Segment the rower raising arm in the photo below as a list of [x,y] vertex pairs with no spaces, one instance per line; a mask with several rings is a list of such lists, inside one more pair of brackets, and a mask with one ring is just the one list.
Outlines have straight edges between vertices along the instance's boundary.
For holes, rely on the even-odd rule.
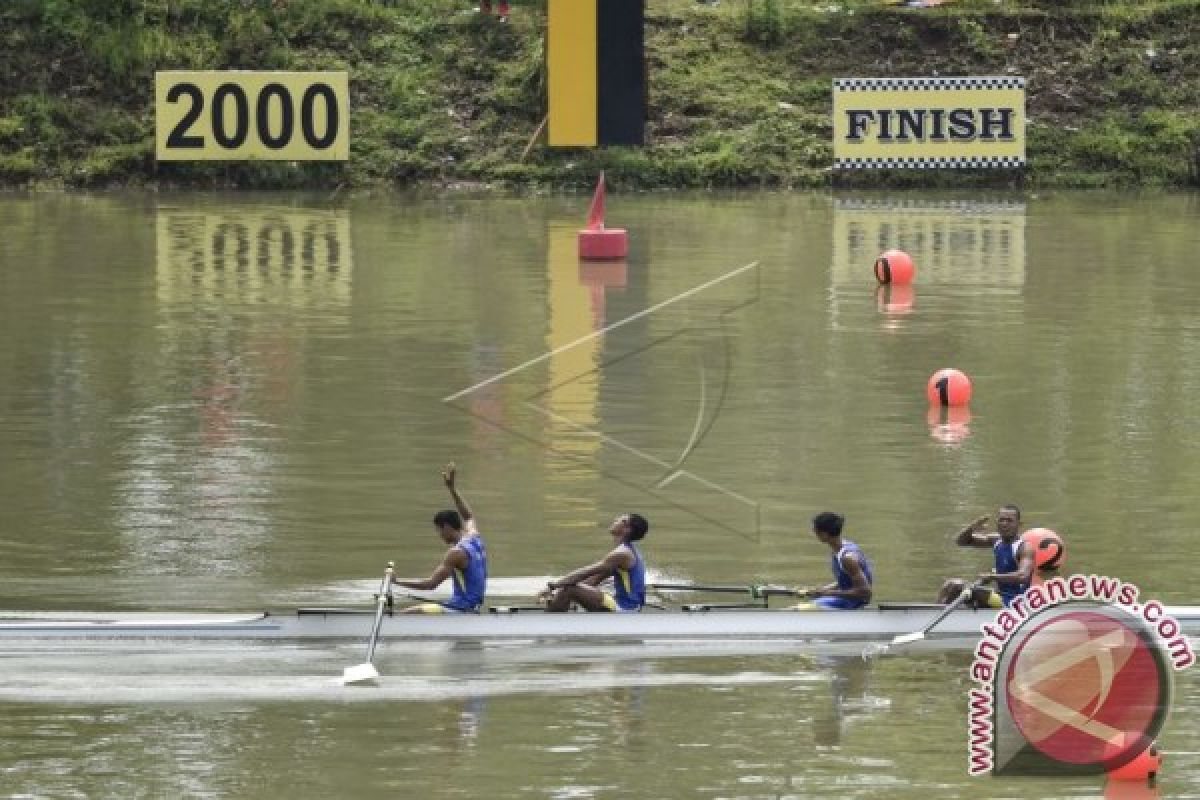
[[992,547],[1000,537],[998,532],[987,532],[986,528],[990,519],[989,515],[981,515],[960,531],[956,537],[956,544],[960,546],[987,547]]
[[393,580],[394,584],[405,588],[428,591],[435,589],[448,579],[453,579],[453,591],[450,600],[443,604],[427,603],[404,609],[405,612],[434,613],[446,610],[455,611],[477,611],[483,602],[487,576],[486,552],[482,538],[479,534],[473,512],[456,486],[456,467],[452,462],[442,471],[442,478],[456,506],[455,511],[443,510],[434,515],[433,523],[444,543],[450,545],[442,561],[426,580]]
[[463,522],[464,535],[471,536],[478,535],[475,518],[473,512],[465,499],[458,490],[456,483],[456,466],[451,462],[442,472],[442,478],[455,504],[457,510]]
[[[984,587],[976,587],[973,593],[973,601],[977,606],[990,607],[1007,606],[1028,588],[1033,579],[1035,567],[1035,555],[1029,547],[1024,546],[1020,537],[1020,511],[1015,505],[1006,505],[999,508],[996,514],[996,531],[987,531],[989,517],[985,515],[974,520],[956,535],[955,542],[961,546],[993,549],[995,565],[992,571],[981,573],[976,578],[981,584],[994,583],[997,588],[994,592]],[[950,603],[968,586],[965,581],[951,579],[944,583],[937,602]]]

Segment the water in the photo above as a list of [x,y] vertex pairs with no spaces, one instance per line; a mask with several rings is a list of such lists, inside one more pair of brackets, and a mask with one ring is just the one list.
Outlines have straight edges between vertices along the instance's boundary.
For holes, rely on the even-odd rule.
[[[611,197],[609,223],[632,230],[626,263],[579,265],[573,251],[585,201],[579,197],[164,195],[2,195],[0,207],[0,608],[245,610],[366,601],[388,559],[402,575],[426,576],[442,553],[428,520],[447,503],[439,472],[452,459],[489,543],[492,572],[523,588],[600,557],[615,513],[636,509],[653,523],[644,549],[656,574],[686,581],[808,583],[827,580],[829,555],[807,532],[814,512],[837,509],[876,564],[878,599],[931,599],[943,577],[984,570],[988,554],[952,547],[959,526],[1007,501],[1022,506],[1025,525],[1054,527],[1068,540],[1070,570],[1118,575],[1169,603],[1197,602],[1190,585],[1200,463],[1200,328],[1195,314],[1198,199],[1191,195],[671,194]],[[362,645],[12,648],[0,655],[0,797],[354,797],[386,792],[406,797],[1099,797],[1098,780],[1006,782],[965,776],[966,654],[920,653],[872,662],[791,648],[758,652],[381,648],[381,687],[352,693],[332,681],[362,655]],[[1199,685],[1185,672],[1165,735],[1164,797],[1195,797],[1200,731],[1191,711]],[[943,365],[965,370],[975,385],[969,413],[927,414],[925,380]],[[893,245],[911,252],[919,270],[912,289],[878,290],[869,269],[874,256]]]

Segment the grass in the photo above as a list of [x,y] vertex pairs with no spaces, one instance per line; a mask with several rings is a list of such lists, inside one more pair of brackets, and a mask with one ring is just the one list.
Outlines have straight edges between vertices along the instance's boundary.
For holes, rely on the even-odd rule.
[[[1200,0],[964,0],[925,10],[883,6],[873,0],[727,0],[715,6],[688,0],[648,0],[646,32],[649,88],[646,148],[554,149],[538,146],[521,158],[545,110],[544,0],[516,1],[508,25],[472,11],[469,0],[8,0],[0,13],[0,184],[314,187],[481,183],[530,186],[590,186],[600,168],[625,187],[793,186],[858,185],[1197,186],[1200,177]],[[1019,74],[1028,78],[1029,167],[1021,173],[956,171],[831,175],[830,84],[834,77],[928,75]],[[351,160],[346,163],[154,163],[153,74],[158,69],[230,69],[347,70],[351,73]]]

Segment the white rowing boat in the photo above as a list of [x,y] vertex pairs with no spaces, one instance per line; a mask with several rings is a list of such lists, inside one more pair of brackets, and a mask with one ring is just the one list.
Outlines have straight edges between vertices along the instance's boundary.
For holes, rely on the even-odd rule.
[[[765,640],[862,641],[885,640],[926,628],[945,608],[935,604],[886,604],[862,610],[831,612],[802,612],[770,609],[740,610],[645,611],[637,614],[548,613],[530,609],[496,609],[482,614],[384,615],[379,636],[386,641],[477,642],[527,640],[584,641],[588,643],[717,640]],[[7,639],[347,639],[362,640],[371,629],[374,611],[337,608],[310,608],[281,612],[240,613],[88,612],[0,612],[0,638]],[[960,609],[951,611],[929,635],[934,638],[977,640],[982,625],[994,623],[995,610]],[[1162,612],[1179,623],[1182,635],[1200,636],[1200,606],[1165,607]]]

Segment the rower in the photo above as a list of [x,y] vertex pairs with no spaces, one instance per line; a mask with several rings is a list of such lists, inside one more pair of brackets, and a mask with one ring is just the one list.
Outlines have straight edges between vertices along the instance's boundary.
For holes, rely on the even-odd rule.
[[835,581],[819,588],[805,590],[801,593],[813,600],[794,606],[792,610],[851,610],[864,607],[871,601],[873,582],[873,571],[869,560],[857,543],[841,538],[845,519],[842,515],[828,511],[817,514],[812,521],[812,530],[817,539],[828,546],[833,552],[831,565]]
[[[616,546],[602,559],[548,583],[546,588],[538,596],[549,612],[566,612],[575,604],[588,611],[610,611],[639,612],[645,604],[645,563],[634,542],[642,540],[649,529],[648,521],[637,513],[627,513],[616,517],[608,530]],[[598,584],[611,577],[615,586],[611,594],[600,589]]]
[[[1034,577],[1035,563],[1033,549],[1024,545],[1020,536],[1020,509],[1013,504],[1000,506],[996,514],[996,531],[985,530],[990,518],[986,515],[981,516],[962,529],[956,536],[956,545],[967,547],[992,548],[994,555],[994,571],[978,574],[978,583],[995,583],[995,590],[977,585],[972,591],[971,601],[976,607],[995,608],[1007,607],[1028,589]],[[969,586],[965,580],[952,579],[945,582],[936,601],[944,604],[952,602]]]
[[475,518],[469,506],[456,487],[456,466],[451,462],[442,473],[443,480],[456,506],[456,510],[441,510],[433,517],[433,524],[443,542],[450,546],[442,561],[426,580],[398,580],[393,576],[393,584],[404,588],[427,591],[435,590],[448,578],[453,580],[452,597],[444,603],[426,602],[401,609],[401,613],[478,612],[484,601],[487,576],[486,552],[483,540],[477,529]]

